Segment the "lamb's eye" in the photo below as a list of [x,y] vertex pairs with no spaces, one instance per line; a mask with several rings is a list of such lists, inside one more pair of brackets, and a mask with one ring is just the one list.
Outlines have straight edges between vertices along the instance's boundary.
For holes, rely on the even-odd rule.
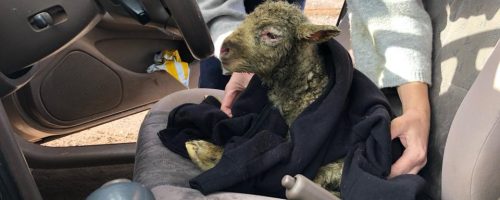
[[273,46],[278,44],[281,40],[283,36],[282,37],[282,33],[279,29],[272,27],[265,27],[260,33],[260,40],[265,44]]

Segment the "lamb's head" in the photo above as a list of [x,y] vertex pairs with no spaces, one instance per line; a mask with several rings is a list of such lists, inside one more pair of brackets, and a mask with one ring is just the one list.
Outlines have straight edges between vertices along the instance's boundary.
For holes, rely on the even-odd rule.
[[222,46],[220,56],[223,66],[230,71],[235,72],[250,72],[262,77],[270,74],[280,66],[284,66],[285,62],[293,63],[292,59],[300,59],[298,54],[317,43],[326,41],[338,35],[339,31],[335,26],[325,25],[315,25],[310,23],[307,18],[297,6],[283,2],[275,2],[269,1],[259,6],[251,13],[233,33],[226,38]]

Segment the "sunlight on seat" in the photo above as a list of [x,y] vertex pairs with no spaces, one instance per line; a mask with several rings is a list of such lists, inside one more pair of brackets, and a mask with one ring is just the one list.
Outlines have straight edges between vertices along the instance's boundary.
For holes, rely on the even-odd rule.
[[494,79],[493,86],[494,90],[498,91],[499,93],[500,91],[500,64],[499,62],[495,63],[497,64],[496,71]]
[[458,64],[458,60],[456,57],[452,57],[446,60],[441,63],[441,73],[444,74],[449,75],[447,76],[442,76],[442,80],[443,79],[440,83],[439,95],[442,95],[448,92],[448,91],[451,86],[452,80],[454,76],[455,78],[455,73],[457,69]]
[[486,63],[487,61],[487,59],[491,54],[494,48],[495,47],[486,47],[479,49],[477,53],[477,60],[476,58],[475,66],[478,71],[481,71]]

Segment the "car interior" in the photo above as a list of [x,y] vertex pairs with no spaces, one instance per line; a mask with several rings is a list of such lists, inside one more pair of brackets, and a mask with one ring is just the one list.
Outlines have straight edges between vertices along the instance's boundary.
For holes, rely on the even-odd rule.
[[[211,38],[195,0],[97,0],[75,1],[51,0],[38,1],[26,0],[5,0],[0,2],[0,45],[0,199],[84,199],[106,182],[125,177],[142,186],[157,199],[272,199],[262,196],[224,192],[205,196],[187,186],[187,180],[201,172],[188,160],[179,161],[179,157],[165,148],[155,134],[164,127],[169,111],[182,103],[198,103],[208,94],[223,98],[223,90],[198,89],[199,60],[211,56],[214,50]],[[432,111],[427,163],[420,174],[427,182],[423,199],[500,199],[500,144],[500,117],[500,44],[500,0],[423,0],[423,5],[431,17],[433,28],[432,86],[429,91]],[[149,109],[149,113],[143,121],[137,143],[130,143],[65,147],[46,147],[40,143],[131,115]],[[165,72],[146,73],[146,69],[152,62],[153,54],[166,49],[178,50],[183,61],[189,62],[190,71],[189,89]],[[342,32],[336,39],[350,50],[348,18],[344,17],[339,25]],[[162,169],[170,179],[162,183],[153,175]],[[387,96],[391,102],[396,102],[398,96]]]

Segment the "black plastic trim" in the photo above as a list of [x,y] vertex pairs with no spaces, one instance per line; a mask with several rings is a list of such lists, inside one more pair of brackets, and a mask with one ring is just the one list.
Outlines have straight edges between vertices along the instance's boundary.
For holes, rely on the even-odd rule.
[[18,136],[18,141],[28,163],[31,168],[42,168],[46,169],[57,168],[87,167],[92,166],[96,166],[133,163],[135,158],[136,143],[115,144],[82,146],[70,147],[51,147],[43,146],[29,142]]
[[15,185],[22,199],[26,199],[35,200],[42,199],[39,191],[31,173],[30,169],[29,169],[24,156],[18,145],[16,139],[16,135],[13,131],[10,124],[4,108],[2,103],[0,103],[0,152],[2,153],[2,157],[5,159],[7,170],[10,175],[14,180]]

